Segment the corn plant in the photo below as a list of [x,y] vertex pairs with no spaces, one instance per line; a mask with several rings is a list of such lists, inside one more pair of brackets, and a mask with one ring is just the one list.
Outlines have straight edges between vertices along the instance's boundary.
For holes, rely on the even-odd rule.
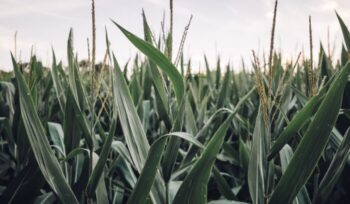
[[[106,31],[106,49],[104,61],[98,64],[78,60],[73,47],[73,30],[69,32],[67,44],[67,66],[57,60],[53,50],[51,67],[47,68],[33,55],[29,63],[22,63],[12,56],[13,73],[0,74],[0,161],[0,203],[126,203],[133,204],[154,203],[159,204],[208,203],[252,203],[256,204],[303,203],[345,203],[350,201],[347,175],[349,169],[350,133],[348,129],[350,122],[349,106],[350,100],[348,78],[350,70],[349,56],[350,44],[350,34],[343,20],[336,13],[344,38],[344,44],[340,59],[335,65],[321,46],[318,66],[313,66],[308,58],[285,63],[280,54],[273,51],[273,34],[268,69],[263,71],[259,58],[254,53],[253,70],[249,71],[244,64],[242,71],[236,72],[229,64],[223,67],[219,57],[214,68],[204,55],[205,73],[192,73],[190,60],[186,62],[180,46],[177,57],[173,60],[173,30],[172,19],[169,31],[164,29],[158,40],[154,35],[143,12],[144,38],[138,37],[113,20],[115,26],[145,57],[136,56],[133,61],[121,67],[118,61],[118,54],[110,50],[109,38]],[[183,44],[189,27],[189,23],[183,34]],[[174,6],[170,0],[171,14]]]

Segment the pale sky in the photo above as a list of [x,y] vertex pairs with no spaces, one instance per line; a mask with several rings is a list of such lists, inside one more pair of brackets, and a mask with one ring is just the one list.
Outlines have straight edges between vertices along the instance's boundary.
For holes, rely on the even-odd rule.
[[[207,55],[213,65],[219,54],[223,63],[229,62],[236,68],[240,67],[241,56],[246,60],[246,64],[250,64],[252,48],[261,54],[269,48],[272,15],[274,0],[174,0],[174,12],[175,16],[174,25],[174,48],[176,54],[183,30],[191,14],[193,15],[192,23],[188,34],[184,51],[186,58],[191,57],[195,69],[203,66],[203,53]],[[87,38],[91,38],[91,31],[90,0],[0,0],[0,69],[12,69],[10,57],[10,51],[14,51],[14,35],[17,30],[17,44],[18,56],[20,49],[22,62],[28,60],[30,55],[31,46],[34,46],[35,52],[45,65],[51,64],[51,46],[55,50],[57,58],[66,62],[66,43],[69,30],[72,26],[74,33],[74,47],[80,59],[87,59]],[[302,49],[309,54],[308,37],[308,16],[312,15],[313,25],[314,52],[317,56],[320,39],[327,48],[327,31],[329,27],[331,45],[335,44],[336,48],[335,57],[340,56],[339,49],[342,38],[340,30],[335,14],[336,9],[346,23],[350,26],[350,2],[346,0],[279,0],[275,44],[277,49],[282,51],[286,58],[295,58]],[[124,63],[131,57],[135,56],[136,50],[133,46],[110,21],[111,18],[133,33],[141,37],[143,32],[141,12],[144,8],[153,33],[159,34],[161,22],[164,10],[166,14],[166,22],[168,22],[168,0],[96,0],[97,48],[97,60],[101,60],[104,54],[105,48],[104,28],[107,27],[113,51],[120,62]]]

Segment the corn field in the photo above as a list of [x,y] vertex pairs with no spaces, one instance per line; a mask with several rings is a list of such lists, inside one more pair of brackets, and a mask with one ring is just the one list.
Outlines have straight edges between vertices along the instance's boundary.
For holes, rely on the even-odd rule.
[[[219,58],[214,66],[203,56],[205,73],[194,73],[190,59],[186,61],[181,49],[176,53],[173,47],[173,28],[157,38],[153,35],[143,12],[144,37],[138,37],[114,21],[115,27],[142,53],[123,66],[118,63],[118,53],[112,52],[107,31],[105,37],[105,57],[101,63],[95,63],[93,42],[91,60],[79,61],[73,47],[73,31],[69,33],[67,44],[67,66],[57,60],[53,50],[51,67],[46,67],[33,55],[28,63],[24,63],[12,56],[13,73],[0,73],[0,203],[59,203],[72,204],[76,203],[183,204],[245,204],[278,204],[291,203],[295,204],[350,203],[350,156],[350,85],[348,81],[349,71],[350,33],[340,16],[336,13],[345,43],[339,57],[329,56],[321,46],[317,63],[313,64],[312,55],[300,54],[297,59],[287,62],[273,49],[274,19],[269,59],[260,59],[254,52],[250,70],[242,64],[242,71],[234,71],[231,65],[223,66]],[[187,35],[188,26],[183,35],[183,44]]]

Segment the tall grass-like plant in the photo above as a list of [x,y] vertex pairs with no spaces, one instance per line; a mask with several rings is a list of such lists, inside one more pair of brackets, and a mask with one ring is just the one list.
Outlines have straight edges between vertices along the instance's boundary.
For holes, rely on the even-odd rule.
[[[313,65],[313,52],[308,60],[301,52],[294,61],[285,61],[274,48],[274,38],[277,19],[277,0],[275,4],[268,58],[261,59],[253,50],[252,71],[247,70],[244,62],[242,71],[236,71],[229,63],[225,65],[219,57],[214,65],[204,56],[205,73],[192,73],[191,61],[183,50],[192,15],[180,39],[179,49],[174,56],[173,42],[178,36],[173,27],[174,15],[174,2],[170,0],[169,23],[163,20],[160,37],[155,36],[147,20],[146,11],[142,11],[143,38],[136,36],[114,20],[115,29],[120,31],[141,53],[124,66],[118,63],[119,52],[112,52],[107,31],[104,59],[100,64],[96,60],[96,46],[95,3],[92,0],[92,43],[88,42],[89,59],[79,61],[73,47],[73,31],[69,32],[67,44],[67,66],[57,59],[53,49],[51,68],[44,67],[37,57],[32,55],[29,63],[19,62],[18,57],[12,56],[14,72],[0,74],[0,203],[128,203],[132,204],[235,203],[273,204],[286,203],[337,203],[350,201],[347,176],[349,172],[349,146],[350,104],[348,79],[350,70],[349,54],[350,46],[350,34],[344,21],[336,13],[344,39],[344,45],[337,64],[321,45],[318,66]],[[310,17],[309,39],[311,52],[313,47]]]

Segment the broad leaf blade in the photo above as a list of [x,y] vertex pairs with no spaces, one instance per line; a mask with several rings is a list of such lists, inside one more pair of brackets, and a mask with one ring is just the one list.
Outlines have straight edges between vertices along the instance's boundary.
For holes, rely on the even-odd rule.
[[191,203],[202,204],[207,202],[207,185],[211,172],[213,166],[217,155],[224,141],[225,136],[235,114],[236,113],[231,113],[227,119],[223,123],[215,133],[211,139],[203,152],[199,158],[195,163],[189,173],[186,177],[179,189],[174,199],[173,203],[176,204]]
[[[144,165],[146,161],[150,146],[147,139],[141,122],[134,105],[132,101],[131,95],[118,63],[115,57],[113,55],[114,65],[113,95],[114,106],[115,105],[118,111],[121,125],[124,135],[126,143],[130,153],[133,164],[136,168],[140,174]],[[152,191],[152,197],[159,202],[165,201],[164,182],[158,174],[155,187]]]
[[180,103],[183,97],[185,89],[185,87],[183,79],[181,75],[173,64],[168,60],[166,56],[157,49],[151,44],[139,38],[125,29],[115,22],[113,20],[113,22],[122,32],[130,41],[132,43],[142,52],[161,68],[169,77],[173,84],[173,87],[175,91],[176,98],[178,103]]
[[[318,162],[327,143],[331,132],[337,118],[341,103],[344,90],[350,70],[350,64],[348,63],[341,71],[332,83],[313,120],[310,124],[305,134],[297,148],[291,161],[284,175],[282,176],[273,193],[270,202],[271,204],[284,203],[290,203],[294,198],[302,187],[307,182]],[[303,168],[303,172],[299,170]],[[305,155],[309,155],[306,158]]]
[[331,163],[327,170],[327,171],[320,184],[317,196],[314,200],[314,203],[324,203],[326,202],[328,197],[332,191],[338,180],[341,174],[342,173],[348,157],[350,153],[350,129],[348,129],[343,139],[341,144],[337,150],[336,154],[335,154]]
[[15,72],[18,84],[20,95],[20,103],[22,116],[24,125],[27,131],[28,137],[33,151],[39,167],[45,179],[53,190],[57,195],[63,203],[78,203],[78,202],[72,190],[68,184],[57,159],[50,148],[50,145],[45,133],[45,130],[42,124],[36,111],[33,101],[31,97],[30,91],[13,57],[12,58]]

